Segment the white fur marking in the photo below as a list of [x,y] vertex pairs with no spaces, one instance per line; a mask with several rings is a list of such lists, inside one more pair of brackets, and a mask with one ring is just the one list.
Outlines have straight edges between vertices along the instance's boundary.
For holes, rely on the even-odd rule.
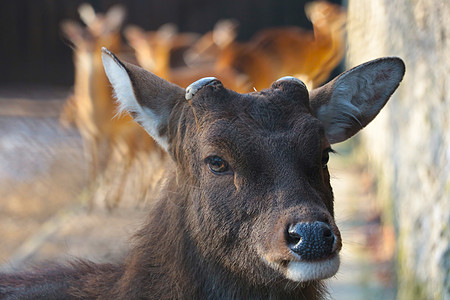
[[328,260],[316,262],[304,262],[292,261],[288,264],[286,272],[286,277],[291,280],[298,282],[304,282],[308,281],[313,280],[325,279],[335,275],[339,268],[340,262],[339,256],[337,255],[332,258]]
[[158,127],[162,122],[161,117],[157,115],[149,108],[143,107],[142,112],[137,114],[137,117],[135,117],[135,120],[151,135],[164,150],[168,151],[168,140],[166,136],[160,136],[158,132]]
[[193,97],[200,89],[214,81],[218,81],[217,78],[213,77],[206,77],[198,80],[191,84],[186,88],[185,99],[189,101],[189,99],[190,101]]
[[149,109],[141,107],[136,99],[131,81],[126,71],[122,65],[115,60],[113,56],[106,48],[102,48],[102,59],[106,74],[114,89],[116,99],[119,104],[119,113],[126,111],[135,113],[135,120],[157,141],[160,146],[166,150],[168,149],[167,137],[158,135],[158,126],[161,122],[160,118]]

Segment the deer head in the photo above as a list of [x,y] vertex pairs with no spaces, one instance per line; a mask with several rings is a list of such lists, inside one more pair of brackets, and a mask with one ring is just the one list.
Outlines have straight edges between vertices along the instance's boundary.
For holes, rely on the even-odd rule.
[[179,195],[177,209],[184,210],[185,221],[180,233],[204,260],[204,265],[221,270],[221,274],[249,281],[254,286],[273,282],[308,282],[330,277],[337,272],[339,265],[339,253],[342,244],[339,230],[334,220],[333,196],[327,165],[332,144],[346,140],[368,124],[378,113],[398,86],[406,69],[401,59],[392,57],[374,60],[347,71],[324,86],[309,92],[301,81],[292,77],[281,78],[263,91],[245,94],[240,94],[226,88],[216,78],[204,78],[192,84],[185,90],[133,65],[121,61],[107,50],[103,48],[103,60],[106,73],[114,88],[121,110],[127,110],[171,156],[176,167],[172,175],[176,177],[177,187],[172,187]]

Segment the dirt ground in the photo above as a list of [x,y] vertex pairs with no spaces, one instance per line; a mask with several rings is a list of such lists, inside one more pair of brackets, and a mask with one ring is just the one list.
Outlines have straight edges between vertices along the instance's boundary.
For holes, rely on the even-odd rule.
[[[60,128],[58,117],[68,91],[63,89],[35,88],[31,89],[11,88],[0,88],[0,235],[2,239],[0,246],[0,270],[23,269],[45,260],[62,261],[75,257],[87,258],[96,261],[113,261],[122,257],[128,248],[128,239],[139,226],[145,216],[145,210],[131,203],[113,211],[98,206],[92,211],[87,211],[88,164],[83,155],[81,140],[77,130]],[[392,235],[389,230],[380,228],[372,184],[373,180],[364,169],[354,164],[348,154],[333,156],[329,165],[335,194],[336,217],[344,240],[340,272],[333,278],[328,280],[330,291],[330,299],[344,300],[361,299],[395,299],[395,289],[390,260],[392,247],[380,247],[382,239],[392,242]]]

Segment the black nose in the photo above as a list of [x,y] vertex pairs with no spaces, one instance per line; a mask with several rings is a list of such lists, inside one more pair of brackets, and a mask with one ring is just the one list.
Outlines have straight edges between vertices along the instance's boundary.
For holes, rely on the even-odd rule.
[[329,256],[333,253],[333,248],[335,241],[335,236],[332,231],[330,226],[323,222],[317,221],[312,223],[299,223],[288,226],[287,231],[287,242],[290,249],[304,260],[317,260],[325,258]]

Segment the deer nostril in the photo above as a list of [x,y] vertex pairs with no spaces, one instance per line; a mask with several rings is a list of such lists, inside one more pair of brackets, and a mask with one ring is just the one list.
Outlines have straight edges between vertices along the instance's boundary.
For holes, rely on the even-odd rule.
[[301,222],[293,225],[289,225],[286,231],[286,238],[287,246],[295,253],[305,260],[315,260],[324,258],[330,256],[335,251],[333,246],[335,239],[334,234],[330,226],[323,222],[317,221],[310,223],[305,223]]
[[323,236],[326,238],[330,238],[332,236],[332,232],[330,228],[324,228],[323,231]]
[[288,245],[296,245],[302,242],[302,237],[299,232],[294,225],[290,225],[288,229],[287,230],[287,234],[286,238]]

